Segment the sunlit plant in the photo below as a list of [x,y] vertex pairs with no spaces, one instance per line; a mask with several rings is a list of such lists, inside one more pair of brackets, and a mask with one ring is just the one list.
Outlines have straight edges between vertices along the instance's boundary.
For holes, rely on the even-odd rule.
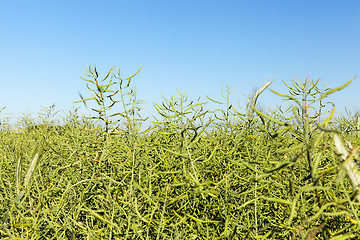
[[[97,70],[96,65],[93,69],[90,65],[86,70],[85,77],[80,77],[87,82],[87,89],[94,93],[91,97],[85,98],[79,93],[81,100],[75,103],[83,102],[87,109],[88,108],[87,101],[95,102],[96,108],[91,106],[91,110],[97,114],[89,118],[98,120],[104,124],[105,126],[104,132],[108,133],[112,132],[119,127],[121,121],[125,119],[125,123],[128,133],[134,134],[138,128],[137,123],[140,121],[144,121],[138,113],[141,109],[140,104],[143,102],[137,99],[135,88],[130,87],[131,80],[139,73],[140,69],[133,75],[124,79],[121,76],[120,69],[115,73],[113,72],[114,67],[110,69],[104,77],[100,79],[100,74]],[[119,104],[123,110],[119,111],[114,107]]]
[[[331,200],[325,201],[322,194],[327,184],[336,184],[324,180],[326,174],[330,174],[335,168],[325,169],[322,168],[328,165],[327,158],[327,150],[330,137],[325,133],[334,132],[338,132],[334,127],[334,121],[335,105],[331,102],[323,102],[329,95],[343,89],[351,83],[353,79],[341,86],[336,88],[325,88],[320,89],[318,86],[319,80],[313,81],[308,77],[302,84],[297,78],[289,85],[285,83],[289,90],[288,94],[280,93],[274,90],[271,91],[284,99],[293,103],[285,114],[279,115],[275,111],[270,115],[252,106],[252,109],[262,118],[263,126],[258,129],[267,133],[274,138],[286,139],[291,142],[290,147],[278,147],[275,154],[284,154],[285,161],[280,161],[279,164],[272,169],[263,169],[259,175],[260,179],[270,175],[281,171],[285,168],[297,168],[299,172],[303,171],[308,174],[300,180],[306,185],[304,186],[294,184],[293,176],[288,178],[292,197],[291,204],[291,213],[286,224],[291,224],[298,214],[309,219],[301,223],[301,228],[303,228],[316,219],[323,215],[327,211],[326,207],[335,204]],[[358,171],[353,160],[346,159],[350,154],[342,145],[337,137],[335,137],[335,144],[338,152],[341,152],[344,167],[353,185],[358,183]],[[313,216],[306,213],[312,208],[301,211],[301,202],[304,202],[304,196],[309,195],[308,200],[312,196],[314,202],[320,207]],[[321,225],[321,227],[310,230],[302,236],[307,238],[319,232],[326,225]],[[332,106],[331,110],[323,112],[328,105]],[[352,208],[351,213],[356,215],[356,211]],[[301,163],[307,163],[307,165],[297,165]]]
[[[81,101],[95,114],[88,116],[80,116],[77,108],[62,119],[65,126],[56,126],[54,106],[44,108],[36,119],[26,116],[19,120],[19,125],[34,127],[22,132],[12,131],[0,131],[0,154],[0,239],[27,238],[35,239],[50,236],[60,239],[292,239],[356,239],[360,232],[359,209],[359,194],[360,174],[356,132],[358,125],[356,117],[347,119],[334,119],[335,108],[333,103],[324,101],[329,95],[346,87],[351,81],[338,88],[318,88],[319,81],[313,81],[308,78],[302,83],[297,78],[288,85],[289,93],[285,94],[271,90],[291,104],[287,108],[265,109],[256,102],[271,82],[265,84],[251,95],[241,114],[231,102],[232,89],[228,88],[223,93],[223,101],[208,99],[220,105],[218,109],[212,110],[201,100],[190,101],[185,94],[179,94],[154,105],[159,115],[146,131],[138,131],[142,120],[139,114],[141,102],[137,100],[135,89],[130,87],[131,77],[123,80],[118,72],[114,73],[112,68],[102,79],[96,68],[89,67],[84,78],[93,96],[86,98],[80,95]],[[119,136],[111,137],[117,131]]]

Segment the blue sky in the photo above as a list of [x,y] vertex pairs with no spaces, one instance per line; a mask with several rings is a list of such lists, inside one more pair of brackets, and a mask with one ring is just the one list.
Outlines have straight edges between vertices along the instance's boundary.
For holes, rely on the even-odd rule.
[[[4,112],[17,116],[24,113],[36,113],[44,106],[55,104],[59,111],[83,106],[72,102],[79,100],[78,92],[89,97],[84,81],[80,79],[87,64],[96,65],[103,74],[112,67],[120,68],[124,77],[131,75],[141,67],[141,71],[131,84],[136,87],[138,98],[146,101],[144,116],[156,113],[152,104],[164,101],[162,97],[177,96],[177,90],[188,95],[189,99],[195,100],[199,97],[206,102],[206,95],[221,101],[221,89],[231,85],[234,89],[232,100],[244,107],[248,96],[267,81],[276,80],[270,88],[286,93],[282,80],[288,83],[296,76],[302,81],[310,74],[312,79],[322,78],[319,85],[333,88],[343,84],[360,73],[360,1],[298,1],[256,0],[252,1],[218,0],[160,0],[124,1],[120,0],[86,1],[2,1],[0,12],[0,54],[1,86],[0,107],[6,106]],[[337,111],[341,111],[345,106],[351,110],[360,110],[359,76],[349,87],[329,98],[336,103]],[[276,106],[282,100],[267,90],[259,99],[263,106]]]

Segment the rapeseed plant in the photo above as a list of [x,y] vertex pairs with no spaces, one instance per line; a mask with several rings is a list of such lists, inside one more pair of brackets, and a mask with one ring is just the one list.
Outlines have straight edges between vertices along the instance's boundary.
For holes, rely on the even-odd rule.
[[[335,105],[324,101],[326,97],[348,85],[351,81],[338,88],[319,88],[318,81],[313,81],[308,78],[302,83],[297,79],[288,84],[289,94],[273,92],[293,104],[284,109],[259,110],[256,103],[271,82],[265,84],[251,96],[243,114],[230,101],[231,88],[227,89],[224,102],[213,100],[226,108],[211,110],[203,100],[191,101],[184,93],[154,105],[160,116],[144,133],[140,131],[139,124],[144,120],[138,114],[141,102],[137,100],[135,89],[130,87],[130,78],[122,80],[120,73],[114,74],[112,68],[102,79],[96,68],[88,67],[85,78],[88,88],[95,95],[79,100],[95,112],[93,116],[80,116],[76,109],[63,118],[64,126],[58,131],[52,105],[40,118],[40,122],[26,116],[18,122],[23,131],[0,132],[0,146],[8,146],[0,150],[0,238],[63,239],[290,239],[353,239],[360,234],[358,217],[360,204],[358,200],[359,172],[356,161],[357,157],[356,139],[354,135],[348,144],[340,138],[346,139],[350,136],[335,127]],[[120,138],[110,135],[123,123]]]

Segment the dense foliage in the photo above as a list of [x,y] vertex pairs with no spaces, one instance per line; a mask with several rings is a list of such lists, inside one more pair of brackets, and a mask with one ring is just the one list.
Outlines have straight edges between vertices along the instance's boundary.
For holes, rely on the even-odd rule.
[[[155,105],[160,116],[145,130],[140,125],[147,120],[139,116],[141,102],[136,99],[136,90],[130,87],[131,77],[124,80],[120,77],[120,72],[113,74],[113,69],[101,80],[96,68],[88,67],[86,79],[89,89],[95,93],[89,98],[80,97],[86,108],[91,101],[100,108],[93,108],[95,115],[83,117],[74,110],[62,119],[62,124],[53,119],[54,106],[49,107],[38,119],[21,118],[15,128],[2,127],[0,138],[0,238],[5,239],[15,238],[34,239],[355,239],[359,232],[359,205],[357,193],[358,187],[351,182],[347,172],[342,167],[348,158],[357,159],[356,150],[347,140],[355,146],[359,144],[357,115],[333,118],[335,108],[332,103],[323,103],[327,96],[351,83],[334,89],[319,89],[317,81],[293,81],[288,94],[274,93],[293,103],[285,110],[280,108],[267,112],[256,107],[257,98],[271,83],[266,84],[253,95],[244,113],[240,113],[228,100],[223,103],[225,109],[209,110],[204,102],[189,101],[184,94]],[[334,138],[336,134],[342,136],[348,154],[346,159],[335,149]],[[112,112],[118,104],[122,106],[122,112]]]

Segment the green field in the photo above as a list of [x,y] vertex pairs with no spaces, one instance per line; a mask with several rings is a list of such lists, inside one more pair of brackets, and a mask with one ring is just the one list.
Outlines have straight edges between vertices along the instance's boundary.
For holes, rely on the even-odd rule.
[[[340,87],[332,89],[319,87],[319,82],[306,79],[303,83],[296,79],[287,83],[288,93],[272,91],[290,105],[286,109],[262,110],[257,107],[257,99],[270,84],[266,84],[252,95],[242,112],[230,103],[226,95],[220,109],[208,109],[206,102],[192,101],[182,94],[155,105],[158,115],[148,128],[142,127],[149,121],[141,117],[141,105],[131,81],[134,76],[124,79],[112,69],[102,78],[94,67],[89,67],[84,79],[88,86],[90,97],[81,96],[79,103],[93,110],[94,116],[82,116],[75,110],[63,117],[54,117],[54,107],[50,107],[36,118],[21,118],[15,126],[11,126],[1,119],[0,144],[0,239],[357,239],[360,234],[359,195],[360,173],[357,166],[357,148],[360,144],[358,113],[334,118],[335,105],[329,102],[332,94],[346,87],[352,80]],[[219,102],[208,97],[209,102]]]

